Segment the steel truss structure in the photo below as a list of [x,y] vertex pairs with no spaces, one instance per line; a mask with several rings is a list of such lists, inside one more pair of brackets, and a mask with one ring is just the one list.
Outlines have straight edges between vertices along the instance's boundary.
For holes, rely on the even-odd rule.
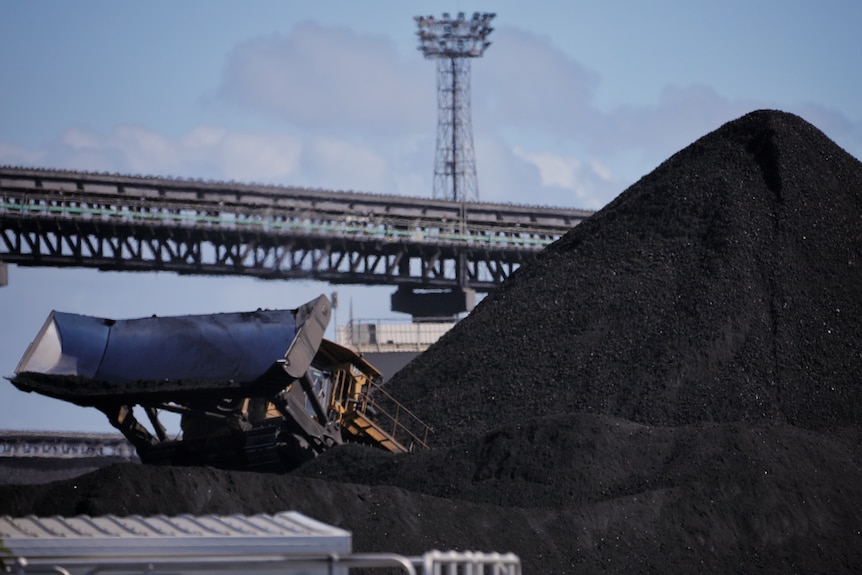
[[586,210],[462,202],[258,185],[5,167],[0,167],[0,260],[24,266],[74,266],[123,271],[169,271],[181,274],[243,275],[269,279],[313,279],[338,284],[395,285],[426,289],[459,286],[457,268],[463,264],[469,288],[483,293],[493,289],[523,263],[592,213]]
[[494,30],[489,24],[496,15],[492,13],[474,13],[469,20],[462,11],[454,19],[446,12],[439,18],[432,16],[415,16],[418,29],[419,49],[425,57],[437,61],[437,91],[438,113],[437,144],[432,197],[464,202],[479,201],[478,185],[475,152],[473,145],[470,76],[471,68],[470,59],[481,57],[490,44],[486,37]]

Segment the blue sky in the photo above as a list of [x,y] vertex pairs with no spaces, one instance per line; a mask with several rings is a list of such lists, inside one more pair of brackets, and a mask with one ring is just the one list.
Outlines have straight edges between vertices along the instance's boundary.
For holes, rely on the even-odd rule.
[[[0,4],[0,164],[293,185],[431,197],[436,123],[436,67],[416,49],[414,14],[496,12],[491,48],[472,64],[473,129],[481,200],[598,209],[666,158],[722,124],[758,108],[775,108],[799,114],[856,157],[862,158],[862,81],[857,60],[862,51],[862,4],[851,0],[600,1],[556,2],[399,2],[392,0],[299,2],[194,0],[149,2],[6,0]],[[114,318],[294,307],[322,293],[340,292],[339,322],[357,318],[394,317],[388,310],[390,287],[338,287],[312,282],[269,282],[240,278],[182,278],[167,274],[112,274],[83,270],[31,269],[9,266],[9,285],[0,289],[0,375],[10,375],[51,309]],[[4,380],[0,381],[0,429],[110,431],[106,419],[94,411],[19,392]]]

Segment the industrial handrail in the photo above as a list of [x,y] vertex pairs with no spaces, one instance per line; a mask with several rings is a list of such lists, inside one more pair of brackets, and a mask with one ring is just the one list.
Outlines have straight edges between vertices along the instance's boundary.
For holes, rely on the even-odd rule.
[[122,202],[110,204],[99,198],[92,202],[83,201],[80,197],[66,197],[53,194],[29,194],[14,197],[24,202],[12,202],[8,197],[0,203],[0,213],[6,212],[29,218],[48,218],[65,217],[112,222],[135,223],[139,222],[196,227],[214,225],[224,229],[259,231],[273,233],[297,233],[342,235],[357,239],[363,238],[449,244],[484,245],[490,247],[519,246],[523,248],[541,249],[559,237],[562,232],[557,229],[534,226],[492,226],[467,223],[466,227],[451,225],[432,220],[373,217],[345,220],[330,215],[302,213],[268,209],[243,208],[242,213],[226,210],[218,205],[180,203],[156,204],[150,201],[122,198]]
[[[428,435],[433,431],[431,427],[425,423],[415,414],[403,405],[384,389],[374,382],[363,390],[360,396],[361,412],[367,412],[369,409],[377,414],[377,419],[386,418],[392,426],[390,435],[403,444],[399,438],[399,434],[405,434],[412,440],[412,444],[408,444],[407,449],[411,450],[417,445],[422,449],[428,449]],[[410,429],[410,425],[416,425],[421,432],[421,436]],[[388,410],[387,406],[394,406],[394,414]],[[381,395],[386,401],[378,401]]]
[[45,557],[32,561],[24,557],[15,557],[13,570],[19,575],[34,575],[44,573],[59,573],[67,575],[73,571],[94,575],[105,572],[118,573],[156,573],[184,571],[204,571],[208,573],[224,571],[251,572],[256,568],[270,570],[283,569],[285,574],[304,572],[314,569],[329,573],[347,573],[352,568],[374,569],[387,568],[400,568],[408,575],[522,575],[520,558],[512,553],[494,553],[449,551],[445,552],[433,550],[419,556],[410,557],[393,553],[354,553],[342,555],[334,554],[317,556],[255,555],[178,557],[164,556],[132,556],[111,558],[83,556],[77,557]]
[[[428,448],[428,436],[433,430],[416,415],[397,401],[392,395],[387,392],[376,382],[369,380],[359,393],[358,397],[350,397],[349,382],[348,377],[336,377],[332,396],[346,412],[353,410],[386,434],[406,450],[411,451],[417,448],[424,449]],[[387,409],[387,405],[394,405],[394,414]],[[377,397],[385,398],[385,402],[378,401]],[[350,406],[344,405],[345,401],[350,402]],[[418,429],[420,434],[413,430]]]

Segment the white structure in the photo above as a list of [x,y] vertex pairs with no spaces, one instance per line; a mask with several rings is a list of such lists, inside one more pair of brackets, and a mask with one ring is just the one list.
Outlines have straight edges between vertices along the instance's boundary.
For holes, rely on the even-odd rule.
[[371,353],[414,352],[422,352],[434,343],[454,326],[456,322],[448,321],[401,322],[392,320],[351,320],[347,325],[337,326],[337,343],[354,351],[361,354]]
[[[18,573],[65,572],[73,575],[95,572],[141,573],[146,572],[188,573],[217,570],[222,573],[328,573],[325,563],[318,569],[306,569],[307,558],[322,559],[351,552],[351,534],[294,512],[285,512],[274,515],[232,516],[138,516],[120,517],[112,515],[96,517],[0,517],[0,539],[18,563]],[[347,573],[346,568],[334,572]]]
[[434,343],[456,324],[452,321],[417,321],[373,320],[352,320],[347,324],[336,328],[336,342],[361,355],[383,374],[383,381],[388,381],[391,377]]
[[186,575],[196,573],[298,575],[346,575],[351,568],[399,568],[409,575],[423,574],[470,575],[521,575],[520,559],[512,554],[431,551],[420,557],[407,557],[387,553],[351,554],[351,534],[341,529],[327,525],[295,512],[284,512],[273,515],[189,516],[118,517],[114,515],[40,518],[31,516],[20,518],[0,516],[0,541],[10,553],[0,556],[16,574],[54,573],[64,575],[81,575],[95,573],[130,574],[134,573]]

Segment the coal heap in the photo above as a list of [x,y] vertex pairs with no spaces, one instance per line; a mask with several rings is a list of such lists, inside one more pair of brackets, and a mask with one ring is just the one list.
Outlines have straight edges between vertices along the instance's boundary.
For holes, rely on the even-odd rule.
[[862,373],[862,296],[862,166],[817,129],[794,115],[773,111],[757,111],[719,128],[670,158],[515,274],[442,340],[394,377],[391,391],[438,430],[435,441],[443,446],[536,416],[581,412],[603,414],[655,426],[765,419],[817,430],[862,422],[862,393],[857,374]]
[[353,532],[354,550],[417,554],[436,547],[515,552],[522,558],[525,573],[857,573],[862,571],[862,470],[859,390],[862,220],[862,165],[801,118],[777,111],[757,111],[727,124],[679,152],[518,271],[441,340],[390,381],[390,390],[436,429],[431,450],[396,456],[358,444],[335,448],[286,476],[197,468],[160,468],[123,464],[48,485],[0,486],[0,514],[258,513],[294,509]]

